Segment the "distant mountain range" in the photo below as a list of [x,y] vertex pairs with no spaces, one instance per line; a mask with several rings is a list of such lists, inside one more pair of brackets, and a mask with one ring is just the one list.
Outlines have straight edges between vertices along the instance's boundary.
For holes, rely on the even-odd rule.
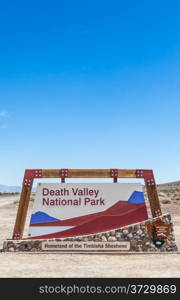
[[180,181],[176,181],[174,182],[170,182],[162,184],[158,184],[157,186],[158,190],[174,190],[178,189],[176,190],[180,189]]
[[20,193],[21,191],[21,187],[19,186],[14,186],[0,185],[0,193]]
[[[20,193],[21,191],[21,187],[19,186],[15,186],[1,185],[0,183],[0,193]],[[34,192],[36,191],[36,187],[35,187],[31,190]]]

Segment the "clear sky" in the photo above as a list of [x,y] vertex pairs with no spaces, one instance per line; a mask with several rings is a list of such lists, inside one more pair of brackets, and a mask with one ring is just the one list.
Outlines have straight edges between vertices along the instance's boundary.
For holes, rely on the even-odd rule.
[[167,0],[110,0],[44,0],[10,1],[0,1],[0,184],[20,185],[25,168],[150,168],[154,169],[158,183],[176,180],[180,180],[180,1]]

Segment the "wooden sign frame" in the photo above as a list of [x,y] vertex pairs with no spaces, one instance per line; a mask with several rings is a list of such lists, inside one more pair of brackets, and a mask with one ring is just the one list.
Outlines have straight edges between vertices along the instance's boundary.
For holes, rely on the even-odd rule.
[[147,191],[147,195],[149,200],[151,209],[152,217],[156,217],[162,215],[154,176],[153,171],[148,169],[26,169],[25,171],[20,200],[14,227],[13,235],[12,239],[16,240],[18,239],[22,239],[30,198],[32,188],[34,179],[45,178],[61,178],[61,182],[64,183],[66,178],[112,178],[114,183],[118,182],[118,178],[135,178],[144,179]]

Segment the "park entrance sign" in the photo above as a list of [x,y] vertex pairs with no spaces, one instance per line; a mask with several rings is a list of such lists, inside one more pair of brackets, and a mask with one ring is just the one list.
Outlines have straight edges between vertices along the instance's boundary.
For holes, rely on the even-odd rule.
[[[12,239],[4,242],[4,251],[33,251],[42,252],[46,251],[71,252],[88,252],[92,253],[117,252],[121,253],[128,252],[146,252],[177,251],[173,233],[173,226],[170,214],[162,215],[154,177],[152,170],[96,169],[57,169],[53,170],[39,169],[28,169],[25,172],[20,200],[13,233]],[[60,178],[62,183],[38,183],[36,194],[31,215],[28,233],[26,237],[23,235],[30,198],[32,188],[34,179],[39,179],[42,178]],[[112,178],[113,183],[65,183],[66,178]],[[117,178],[129,178],[144,179],[145,183],[144,187],[139,183],[119,183]],[[144,197],[144,188],[146,189],[147,195],[146,203]]]
[[82,236],[104,232],[114,229],[143,221],[148,219],[147,211],[141,184],[127,183],[106,183],[100,184],[96,183],[90,184],[71,184],[67,183],[57,184],[46,183],[38,185],[30,223],[29,236],[36,238],[62,238],[67,237]]

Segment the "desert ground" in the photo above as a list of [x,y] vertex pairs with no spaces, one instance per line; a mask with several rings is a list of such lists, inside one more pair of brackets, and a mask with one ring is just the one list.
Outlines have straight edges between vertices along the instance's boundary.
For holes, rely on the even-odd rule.
[[[14,277],[18,278],[23,277],[58,277],[62,278],[71,277],[75,278],[80,277],[116,277],[120,278],[127,277],[180,277],[180,257],[179,253],[155,254],[112,254],[114,255],[106,254],[95,254],[91,255],[87,254],[56,254],[51,253],[47,254],[25,253],[2,253],[0,255],[0,277]],[[6,238],[11,238],[16,214],[18,205],[19,195],[0,195],[0,249],[2,248],[3,242]],[[158,191],[163,213],[171,213],[172,219],[174,224],[175,236],[178,249],[180,250],[180,190],[162,189],[158,189]],[[26,224],[26,233],[27,231],[28,224],[33,202],[30,202],[29,212]]]

